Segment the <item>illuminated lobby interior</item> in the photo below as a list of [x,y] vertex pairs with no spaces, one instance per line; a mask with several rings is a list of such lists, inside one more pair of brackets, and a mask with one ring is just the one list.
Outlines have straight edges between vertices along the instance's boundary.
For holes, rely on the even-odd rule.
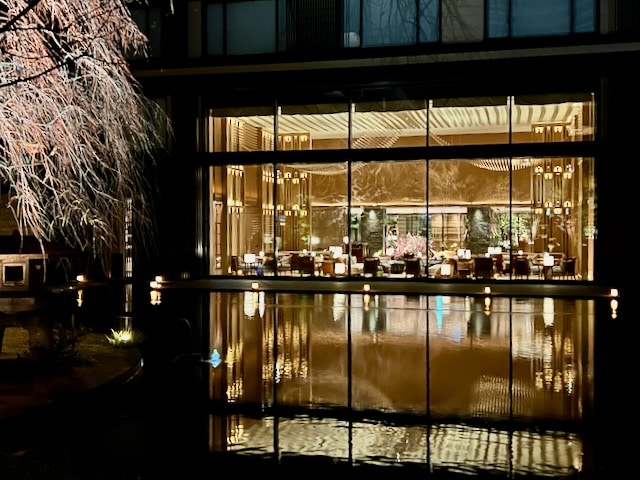
[[[595,202],[594,161],[590,156],[562,148],[554,155],[554,145],[578,144],[587,146],[594,140],[595,104],[593,93],[440,99],[406,99],[413,93],[397,89],[380,100],[309,105],[283,104],[270,111],[264,108],[212,108],[208,111],[206,151],[231,163],[210,167],[209,275],[292,275],[308,277],[400,277],[464,279],[541,279],[549,281],[593,281]],[[242,152],[275,152],[278,162],[244,163]],[[454,147],[475,148],[473,157],[449,157]],[[488,156],[476,156],[486,149]]]

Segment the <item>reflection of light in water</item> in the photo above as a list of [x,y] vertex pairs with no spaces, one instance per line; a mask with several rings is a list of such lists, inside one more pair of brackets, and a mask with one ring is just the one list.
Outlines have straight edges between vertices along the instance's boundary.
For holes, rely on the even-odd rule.
[[214,368],[218,367],[222,362],[222,359],[220,354],[217,349],[218,348],[214,348],[211,357],[206,362],[211,364]]
[[545,297],[543,300],[543,315],[544,323],[545,327],[553,326],[554,322],[554,302],[553,298],[549,297]]
[[443,297],[439,295],[436,298],[436,309],[435,309],[438,332],[442,330],[443,314],[444,303],[443,298]]
[[[557,432],[511,431],[462,425],[435,425],[430,432],[423,426],[389,424],[388,422],[355,422],[348,424],[343,420],[328,418],[309,418],[300,416],[292,418],[263,417],[256,420],[252,419],[241,432],[234,426],[232,417],[228,419],[227,438],[243,444],[236,446],[231,444],[216,446],[216,450],[225,448],[248,455],[262,456],[264,446],[277,432],[278,446],[283,452],[295,452],[291,458],[303,459],[306,455],[346,460],[352,451],[352,456],[362,460],[365,465],[380,465],[385,467],[400,461],[397,468],[407,465],[411,468],[424,462],[424,453],[428,447],[432,467],[461,472],[472,478],[481,477],[488,469],[497,472],[496,476],[526,477],[532,474],[537,478],[566,478],[582,471],[583,441],[577,434]],[[348,437],[350,430],[354,435]]]
[[346,307],[346,294],[342,294],[338,293],[333,296],[333,321],[343,321],[345,317]]
[[263,318],[265,313],[265,295],[264,291],[260,291],[258,297],[258,309],[260,317]]
[[619,303],[617,299],[614,298],[610,300],[611,314],[612,319],[616,319],[617,317],[617,311]]
[[575,380],[575,375],[573,370],[573,366],[570,364],[568,364],[565,369],[564,375],[565,377],[565,382],[566,386],[567,394],[570,395],[574,392],[573,391]]
[[244,292],[244,315],[248,317],[254,317],[256,312],[257,304],[256,306],[257,296],[257,292],[246,291],[248,292]]
[[352,331],[360,331],[363,329],[365,318],[364,314],[365,312],[365,304],[363,296],[359,295],[351,295],[350,298],[350,311],[349,309],[350,316],[350,320]]

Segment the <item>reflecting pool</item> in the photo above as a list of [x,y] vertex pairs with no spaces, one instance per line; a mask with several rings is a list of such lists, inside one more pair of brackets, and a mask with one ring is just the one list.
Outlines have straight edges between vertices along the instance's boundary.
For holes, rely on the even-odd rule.
[[187,322],[195,338],[196,350],[207,353],[202,356],[202,380],[208,401],[208,450],[214,454],[266,458],[281,464],[291,458],[327,458],[336,463],[357,466],[410,466],[430,471],[474,473],[490,472],[503,476],[528,475],[562,478],[582,471],[589,452],[588,431],[594,415],[594,360],[596,301],[591,299],[349,294],[331,293],[207,292],[189,300],[169,290],[154,310],[158,318],[180,318]]

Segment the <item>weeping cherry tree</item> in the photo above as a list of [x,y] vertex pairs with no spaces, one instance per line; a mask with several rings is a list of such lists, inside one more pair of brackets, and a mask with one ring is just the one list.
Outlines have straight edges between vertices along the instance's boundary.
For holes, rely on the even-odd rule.
[[0,0],[0,183],[7,208],[11,209],[19,234],[36,237],[44,254],[50,242],[62,243],[70,247],[95,254],[117,251],[121,242],[121,229],[127,204],[131,205],[137,231],[150,234],[153,226],[150,185],[145,172],[145,161],[159,145],[158,125],[161,114],[157,106],[143,95],[129,68],[126,57],[146,55],[147,40],[130,17],[125,0]]

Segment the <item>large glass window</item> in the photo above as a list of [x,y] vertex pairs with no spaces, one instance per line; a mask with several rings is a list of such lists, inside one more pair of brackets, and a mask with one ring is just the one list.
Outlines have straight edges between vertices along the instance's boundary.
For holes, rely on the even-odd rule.
[[257,151],[269,151],[274,150],[276,141],[274,117],[274,111],[272,106],[251,106],[247,107],[225,108],[215,108],[208,110],[207,125],[205,140],[205,152],[234,152]]
[[210,246],[211,254],[210,271],[214,274],[226,274],[255,275],[274,271],[276,267],[274,258],[274,204],[273,200],[274,170],[272,165],[230,165],[210,168],[211,185],[210,206]]
[[455,98],[435,99],[430,101],[429,116],[429,146],[441,146],[487,144],[505,144],[509,142],[509,107],[507,97],[470,97],[468,98]]
[[409,147],[413,146],[424,147],[426,143],[426,101],[422,99],[415,99],[415,94],[405,89],[364,92],[355,99],[352,109],[352,142],[351,147],[355,149],[376,148]]
[[322,101],[311,103],[302,103],[294,100],[286,99],[281,100],[278,111],[278,150],[313,150],[346,149],[348,144],[349,126],[348,101],[346,97],[339,93],[322,95]]
[[[354,266],[351,272],[371,276],[379,276],[388,275],[422,277],[428,252],[426,209],[426,163],[423,159],[413,161],[357,162],[352,163],[350,238]],[[365,262],[369,258],[376,266],[368,265],[365,272]],[[407,269],[406,261],[410,263]]]
[[[306,177],[308,189],[302,198],[306,212],[297,216],[279,215],[279,231],[282,237],[282,247],[279,251],[282,275],[344,276],[349,274],[348,253],[348,220],[347,216],[348,206],[348,169],[346,161],[332,163],[314,163],[281,165],[280,169],[292,169],[297,175]],[[278,208],[282,207],[286,209],[287,205],[279,201]]]
[[[597,29],[596,0],[474,0],[326,0],[307,3],[282,0],[228,0],[207,2],[202,14],[206,16],[206,52],[211,55],[269,54],[277,51],[369,47],[399,46],[441,41],[445,43],[468,42],[481,42],[486,38],[541,37],[593,32]],[[187,21],[189,25],[188,50],[190,56],[199,56],[200,45],[199,2],[190,1]],[[159,47],[159,23],[151,10],[146,14],[132,8],[133,14],[150,38],[152,45]]]
[[[461,160],[454,159],[440,160],[430,160],[429,165],[429,234],[431,248],[428,276],[438,278],[504,278],[508,271],[503,257],[508,257],[509,245],[509,209],[511,196],[512,174],[521,165],[508,159],[495,158],[491,159]],[[525,187],[529,185],[529,177],[524,177]]]
[[547,94],[543,95],[522,95],[514,97],[511,117],[512,143],[592,141],[595,139],[595,106],[592,94]]
[[[564,153],[560,156],[538,154],[540,142],[553,143],[594,139],[593,96],[564,94],[419,100],[404,90],[365,91],[345,103],[303,103],[283,97],[278,108],[265,107],[213,108],[209,111],[206,152],[271,151],[276,163],[212,166],[211,229],[212,272],[221,274],[390,277],[517,280],[593,280],[595,206],[594,158]],[[447,148],[474,153],[476,145],[503,153],[469,158],[445,158]],[[531,155],[508,156],[510,139],[532,151]],[[425,145],[426,120],[429,125],[429,145]]]

